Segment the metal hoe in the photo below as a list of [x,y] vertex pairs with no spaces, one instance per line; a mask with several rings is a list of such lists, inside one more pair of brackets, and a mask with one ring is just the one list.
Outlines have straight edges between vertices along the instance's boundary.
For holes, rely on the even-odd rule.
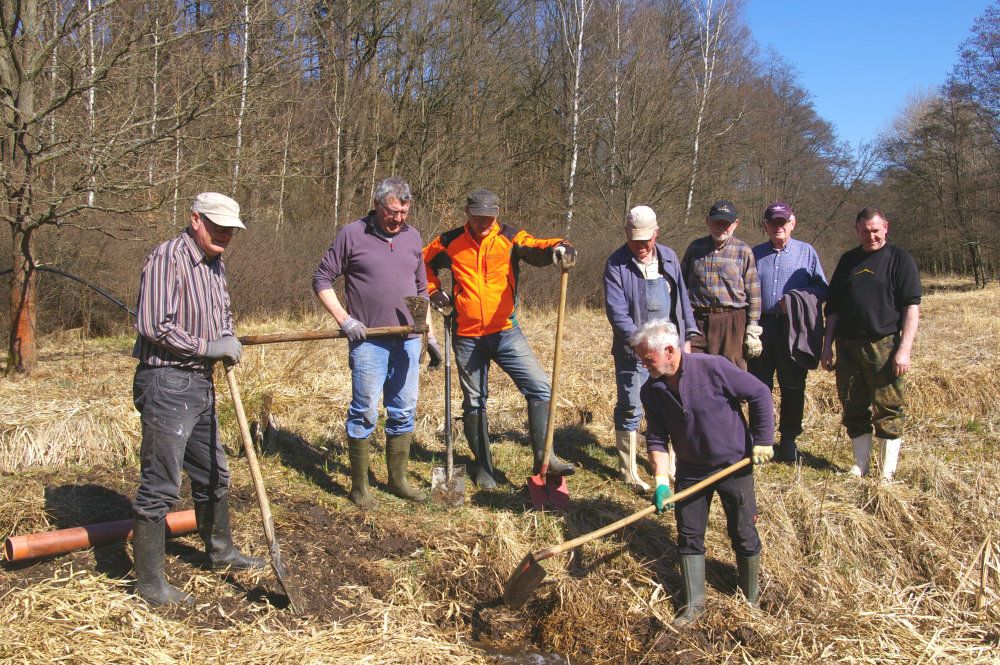
[[444,369],[445,373],[444,432],[446,448],[446,467],[433,467],[432,472],[432,484],[431,493],[434,501],[446,507],[458,507],[463,506],[465,494],[465,480],[466,474],[465,465],[454,466],[451,405],[451,338],[452,314],[445,314],[443,318],[444,322]]
[[[540,566],[539,562],[572,549],[622,528],[655,512],[657,507],[651,504],[642,510],[611,524],[589,533],[546,549],[526,555],[505,585],[503,600],[508,606],[519,607],[528,599],[546,575],[546,571]],[[746,458],[670,497],[670,503],[675,503],[688,497],[740,469],[750,465],[752,459]]]
[[262,517],[264,530],[269,549],[272,566],[276,577],[289,602],[292,612],[300,613],[304,607],[285,580],[286,570],[282,561],[280,549],[275,533],[274,525],[257,458],[253,445],[239,390],[235,378],[234,367],[226,367],[226,378],[231,394],[242,438],[243,445],[249,466]]

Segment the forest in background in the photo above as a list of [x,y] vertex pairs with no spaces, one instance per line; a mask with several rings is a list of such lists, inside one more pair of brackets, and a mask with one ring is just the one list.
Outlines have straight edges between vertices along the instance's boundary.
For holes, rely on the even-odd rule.
[[[969,243],[982,242],[985,261],[996,261],[1000,141],[1000,4],[995,3],[973,24],[946,85],[907,104],[886,133],[870,145],[849,147],[816,112],[793,66],[756,46],[737,0],[231,0],[223,3],[200,0],[3,0],[0,15],[0,103],[3,109],[0,209],[9,252],[0,269],[10,269],[11,304],[2,324],[25,317],[24,304],[36,296],[39,331],[79,327],[94,335],[125,330],[128,317],[89,289],[36,268],[47,266],[79,275],[133,305],[142,261],[152,247],[185,227],[191,197],[205,189],[230,193],[242,204],[248,227],[226,254],[237,317],[311,311],[310,274],[339,227],[368,211],[374,182],[393,173],[411,181],[415,198],[411,221],[426,238],[462,223],[465,194],[481,186],[501,194],[503,220],[541,236],[565,236],[580,248],[582,259],[570,282],[572,302],[598,306],[604,258],[621,243],[623,214],[633,205],[650,204],[660,217],[661,240],[682,254],[689,240],[704,234],[705,210],[719,197],[736,202],[743,224],[738,234],[752,244],[765,240],[759,218],[770,200],[791,201],[800,220],[795,236],[816,245],[829,275],[840,252],[856,243],[850,222],[861,205],[880,205],[891,219],[890,238],[912,251],[924,272],[969,272]],[[533,304],[551,303],[556,278],[544,271],[527,271],[524,299]],[[853,48],[864,35],[845,35],[843,48]]]

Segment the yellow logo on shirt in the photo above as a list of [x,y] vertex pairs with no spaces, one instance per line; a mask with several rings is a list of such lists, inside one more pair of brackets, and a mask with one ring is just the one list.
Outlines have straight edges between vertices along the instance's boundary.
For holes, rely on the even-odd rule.
[[875,274],[872,270],[866,267],[864,267],[854,273],[854,276],[858,276],[862,275],[866,273],[871,275],[874,276]]

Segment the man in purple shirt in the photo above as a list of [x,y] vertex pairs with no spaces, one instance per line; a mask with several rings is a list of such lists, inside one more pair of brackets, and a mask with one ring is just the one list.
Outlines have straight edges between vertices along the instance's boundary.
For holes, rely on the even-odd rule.
[[[764,463],[773,457],[774,426],[772,393],[759,380],[721,356],[683,352],[676,325],[657,319],[643,325],[631,338],[633,349],[651,376],[640,392],[647,419],[647,449],[653,466],[657,486],[653,501],[659,512],[674,507],[668,499],[672,494],[667,473],[667,445],[672,445],[676,453],[676,488],[682,490],[750,455],[755,465]],[[752,469],[737,472],[676,505],[678,548],[685,591],[685,608],[673,624],[681,627],[694,621],[704,608],[705,582],[705,534],[712,495],[718,492],[727,518],[727,530],[736,556],[739,587],[750,604],[756,606],[759,594],[759,556],[761,545],[756,527],[757,513]],[[741,402],[749,403],[750,422],[748,426],[742,415]]]
[[210,192],[199,194],[192,203],[190,225],[181,235],[156,247],[146,260],[140,279],[136,328],[138,334],[132,355],[139,360],[133,383],[134,403],[141,416],[140,481],[134,501],[133,556],[137,580],[137,594],[152,605],[195,602],[192,597],[169,584],[164,577],[165,516],[179,498],[182,468],[189,476],[199,534],[205,543],[210,565],[214,568],[244,569],[265,567],[262,559],[246,557],[235,548],[231,535],[228,504],[229,468],[219,437],[213,381],[213,364],[221,359],[227,366],[238,363],[243,349],[234,334],[225,270],[221,256],[239,229],[244,229],[237,202],[221,194]]
[[[406,223],[412,196],[408,183],[401,178],[391,177],[380,182],[375,191],[374,208],[367,216],[343,226],[314,273],[313,290],[349,339],[349,363],[352,373],[352,397],[345,423],[349,446],[352,486],[349,496],[358,507],[367,508],[374,503],[367,484],[370,458],[369,440],[378,419],[378,399],[381,393],[386,410],[385,432],[388,487],[393,494],[413,502],[426,501],[425,493],[409,485],[406,474],[413,434],[417,398],[421,341],[418,335],[366,339],[366,327],[413,326],[412,317],[405,303],[405,296],[427,296],[426,279],[422,257],[422,241],[418,231]],[[342,306],[332,284],[341,277],[345,279],[346,308]]]
[[818,365],[804,366],[793,356],[789,341],[788,299],[792,297],[811,298],[813,308],[817,310],[825,297],[828,286],[817,253],[811,245],[791,238],[796,225],[796,217],[790,205],[783,201],[776,201],[765,209],[763,225],[770,241],[752,247],[761,286],[762,315],[760,323],[763,330],[761,355],[748,361],[748,370],[771,389],[776,372],[781,395],[780,417],[780,442],[777,449],[777,457],[781,462],[795,463],[797,456],[797,437],[801,434],[807,372]]

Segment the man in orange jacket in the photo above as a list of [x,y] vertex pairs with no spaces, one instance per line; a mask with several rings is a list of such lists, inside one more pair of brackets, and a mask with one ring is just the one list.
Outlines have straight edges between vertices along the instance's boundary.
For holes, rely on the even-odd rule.
[[[516,317],[520,260],[535,266],[557,265],[569,269],[576,261],[576,250],[563,239],[536,239],[526,232],[498,222],[499,198],[489,190],[479,189],[469,194],[466,208],[467,220],[464,225],[440,235],[424,249],[424,261],[427,268],[429,294],[432,304],[441,309],[454,305],[454,348],[463,396],[463,420],[465,434],[477,464],[472,477],[479,487],[489,490],[497,486],[491,458],[486,407],[490,360],[494,361],[508,374],[527,401],[529,426],[534,454],[534,473],[538,473],[543,458],[550,396],[550,384],[518,324]],[[557,476],[573,474],[574,467],[552,454],[548,474]],[[452,297],[442,291],[438,272],[446,268],[452,272]]]

